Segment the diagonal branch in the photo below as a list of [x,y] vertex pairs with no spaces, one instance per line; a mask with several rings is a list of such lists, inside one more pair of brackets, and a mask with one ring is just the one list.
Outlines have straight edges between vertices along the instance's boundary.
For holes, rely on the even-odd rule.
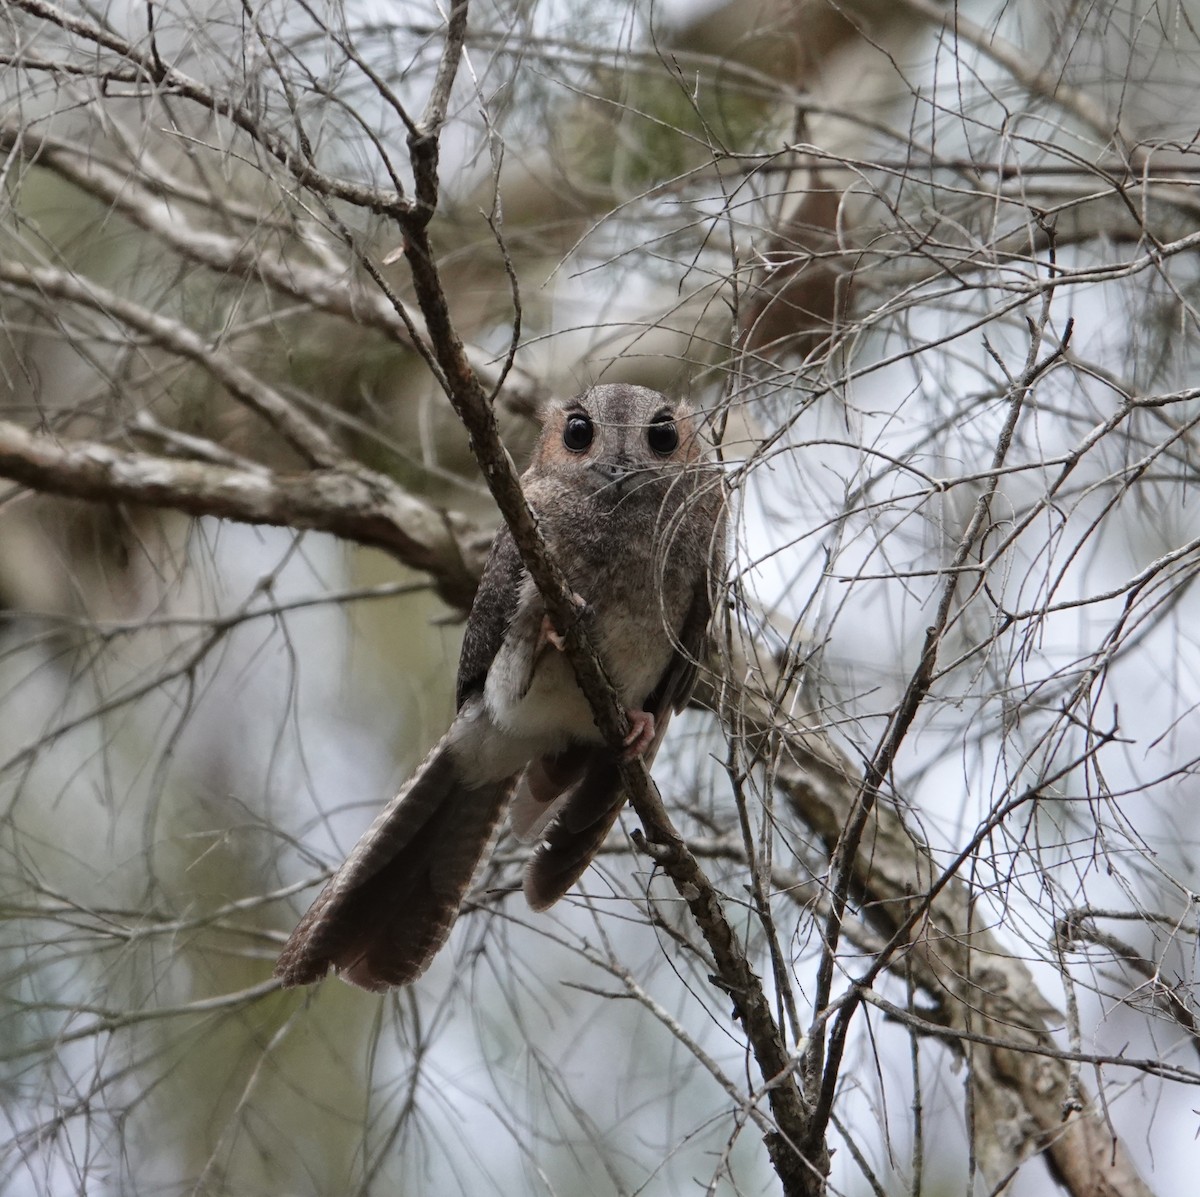
[[[806,1139],[807,1117],[790,1056],[762,985],[723,910],[720,895],[671,822],[642,761],[622,763],[621,780],[644,827],[652,855],[665,870],[692,913],[711,950],[718,969],[715,981],[731,998],[767,1087],[767,1098],[778,1129],[766,1138],[773,1165],[789,1197],[821,1193],[828,1164],[823,1149],[810,1147],[807,1160],[799,1148]],[[627,717],[580,620],[565,579],[551,557],[521,490],[513,462],[500,440],[493,413],[480,384],[470,370],[452,326],[424,228],[409,230],[406,249],[433,346],[451,388],[451,401],[469,431],[473,452],[552,620],[564,640],[566,652],[604,738],[615,747],[623,744],[628,733]]]
[[[452,321],[427,229],[428,217],[423,211],[400,221],[405,234],[404,249],[432,347],[446,383],[448,397],[470,435],[472,449],[527,568],[563,641],[579,684],[592,707],[599,730],[615,749],[623,745],[629,729],[626,715],[579,618],[569,585],[552,558],[523,494],[512,459],[500,439],[495,417],[487,396],[469,364]],[[668,818],[643,762],[623,762],[621,778],[658,859],[692,912],[714,956],[718,971],[716,982],[731,998],[763,1077],[776,1129],[765,1138],[769,1153],[788,1197],[822,1193],[829,1162],[823,1148],[811,1149],[807,1160],[798,1148],[807,1138],[807,1116],[790,1057],[764,989],[724,912],[719,894]],[[454,0],[449,33],[435,91],[424,120],[438,123],[452,87],[466,32],[467,0]],[[425,128],[410,144],[417,195],[434,205],[438,196],[436,128]]]

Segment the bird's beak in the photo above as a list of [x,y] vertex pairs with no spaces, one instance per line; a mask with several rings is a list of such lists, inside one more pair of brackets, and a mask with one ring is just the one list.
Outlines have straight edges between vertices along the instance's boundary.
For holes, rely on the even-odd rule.
[[591,467],[602,480],[603,489],[619,496],[629,490],[638,472],[627,462],[618,460],[614,461],[595,462]]

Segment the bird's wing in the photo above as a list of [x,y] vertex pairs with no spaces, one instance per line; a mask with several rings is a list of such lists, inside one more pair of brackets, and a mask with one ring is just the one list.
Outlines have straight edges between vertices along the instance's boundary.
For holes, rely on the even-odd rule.
[[523,568],[517,548],[508,527],[501,527],[494,541],[465,627],[456,683],[456,703],[459,710],[470,695],[482,689],[489,669],[501,646],[518,607]]
[[661,713],[664,725],[671,712],[679,712],[686,706],[695,687],[700,659],[705,650],[706,635],[712,612],[709,581],[706,575],[694,590],[691,603],[678,635],[674,653],[658,684],[647,701],[646,708],[656,717],[656,728]]

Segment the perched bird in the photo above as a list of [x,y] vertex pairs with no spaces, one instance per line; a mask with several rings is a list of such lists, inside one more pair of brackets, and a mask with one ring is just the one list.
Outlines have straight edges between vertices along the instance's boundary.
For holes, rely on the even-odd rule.
[[[347,981],[372,991],[409,983],[424,970],[449,933],[464,895],[491,845],[514,792],[513,828],[543,837],[527,868],[523,890],[532,909],[547,909],[576,882],[605,838],[623,803],[616,752],[605,743],[508,529],[502,528],[494,542],[466,625],[457,678],[457,716],[407,784],[382,812],[298,924],[279,958],[275,974],[288,986],[315,982],[333,968]],[[549,548],[582,604],[588,633],[628,714],[632,729],[623,754],[653,759],[672,711],[681,709],[691,693],[711,611],[711,593],[723,567],[723,496],[719,473],[705,461],[692,409],[645,388],[615,383],[592,388],[568,403],[551,405],[522,486]]]

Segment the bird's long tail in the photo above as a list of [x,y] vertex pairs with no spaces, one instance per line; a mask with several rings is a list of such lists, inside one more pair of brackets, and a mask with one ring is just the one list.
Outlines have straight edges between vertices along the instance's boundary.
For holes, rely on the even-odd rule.
[[[523,887],[528,904],[535,911],[544,911],[566,894],[586,870],[607,837],[626,801],[617,758],[609,749],[591,747],[578,756],[568,756],[557,760],[558,771],[569,786],[538,814],[538,793],[519,795],[513,814],[525,820],[518,833],[533,830],[541,840],[527,867]],[[648,769],[653,764],[673,711],[665,698],[654,702],[655,728],[653,739],[641,756]]]
[[464,784],[449,741],[444,736],[400,792],[380,814],[298,924],[281,953],[274,972],[286,987],[307,984],[323,978],[331,968],[355,985],[374,992],[409,983],[422,973],[451,930],[462,900],[496,834],[517,776],[472,787]]
[[616,759],[608,750],[594,750],[583,777],[566,796],[528,865],[524,880],[524,891],[528,903],[535,912],[545,910],[566,894],[582,875],[609,833],[625,801]]

